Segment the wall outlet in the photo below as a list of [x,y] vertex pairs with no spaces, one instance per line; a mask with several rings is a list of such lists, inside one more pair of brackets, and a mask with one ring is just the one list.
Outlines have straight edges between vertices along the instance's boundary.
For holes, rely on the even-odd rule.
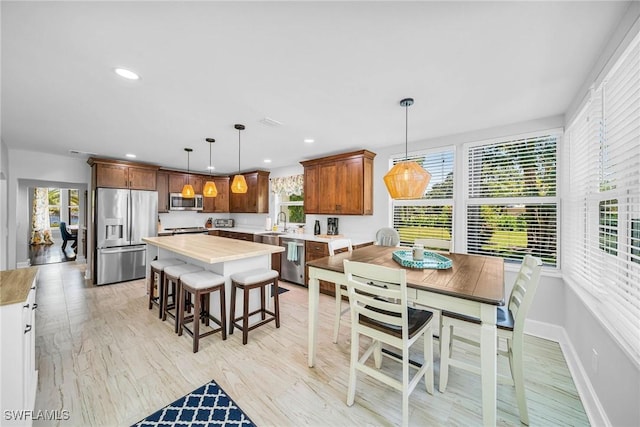
[[592,371],[597,374],[598,370],[599,356],[596,350],[594,349],[592,349],[591,363]]

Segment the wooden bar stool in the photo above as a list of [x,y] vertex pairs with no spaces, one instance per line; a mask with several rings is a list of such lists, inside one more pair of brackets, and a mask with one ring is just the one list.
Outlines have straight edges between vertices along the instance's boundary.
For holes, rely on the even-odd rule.
[[[193,353],[198,352],[199,339],[221,331],[223,340],[226,340],[226,321],[225,298],[225,277],[205,270],[186,274],[180,276],[181,288],[178,301],[179,326],[178,335],[181,336],[184,330],[193,337]],[[216,319],[210,312],[210,294],[217,291],[220,291],[220,319]],[[200,323],[201,319],[207,326],[211,320],[221,327],[206,332],[200,333]],[[193,315],[185,316],[187,299],[187,294],[193,295]],[[193,330],[188,329],[185,325],[193,320]]]
[[[149,291],[149,297],[148,308],[152,310],[153,304],[157,304],[159,307],[159,318],[161,319],[163,314],[164,304],[163,294],[164,284],[164,270],[166,267],[184,264],[186,262],[173,258],[167,258],[163,259],[159,259],[152,261],[150,265],[151,269],[151,273]],[[157,289],[157,296],[153,296],[156,294]],[[156,281],[156,274],[158,278]]]
[[[174,332],[178,333],[179,320],[178,315],[178,300],[181,290],[181,285],[180,276],[204,270],[202,268],[192,264],[185,263],[180,265],[171,266],[164,268],[165,282],[163,289],[163,300],[164,308],[162,312],[162,320],[165,321],[168,315],[175,320]],[[169,287],[170,283],[173,283],[173,291],[171,295],[173,299],[172,304],[169,304]],[[176,314],[170,312],[171,309],[176,309]]]
[[[279,305],[278,278],[279,276],[277,271],[268,269],[256,269],[238,273],[231,275],[232,284],[230,309],[231,311],[230,334],[233,334],[234,326],[243,331],[243,344],[247,344],[248,331],[252,330],[275,319],[276,328],[280,328]],[[249,294],[251,289],[260,288],[261,303],[259,309],[249,312]],[[236,289],[243,289],[243,316],[235,317]],[[274,312],[266,310],[266,287],[273,284]],[[249,317],[260,312],[262,321],[249,326]],[[236,324],[236,320],[242,320],[242,325]],[[266,318],[267,313],[270,317]]]

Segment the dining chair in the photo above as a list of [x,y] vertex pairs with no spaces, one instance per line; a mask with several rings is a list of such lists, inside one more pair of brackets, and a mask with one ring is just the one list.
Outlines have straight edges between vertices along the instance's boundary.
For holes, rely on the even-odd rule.
[[60,222],[59,228],[61,233],[61,236],[63,240],[62,249],[65,250],[67,245],[68,241],[73,241],[72,248],[76,249],[77,245],[77,234],[73,234],[68,230],[65,222]]
[[[341,317],[343,314],[349,311],[349,306],[343,312],[342,307],[342,296],[348,297],[347,289],[343,284],[335,283],[335,300],[336,302],[334,328],[333,342],[337,344]],[[352,243],[350,239],[331,239],[328,243],[328,251],[330,256],[334,256],[335,252],[345,248],[349,252],[353,251]]]
[[431,238],[427,238],[423,239],[415,239],[414,242],[416,244],[422,244],[426,250],[430,250],[440,252],[444,252],[449,253],[452,249],[452,241],[450,240]]
[[[362,372],[402,392],[402,425],[407,427],[409,414],[408,397],[424,376],[427,392],[433,395],[434,387],[433,366],[432,313],[425,310],[418,310],[408,307],[406,270],[344,260],[344,268],[348,290],[351,313],[351,347],[347,402],[347,406],[352,406],[355,400],[357,372]],[[401,381],[382,372],[382,355],[402,364],[402,377]],[[410,347],[423,337],[424,363],[417,368],[409,359]],[[368,336],[373,341],[360,358],[360,335]],[[389,352],[381,352],[383,343],[401,351],[401,355],[397,356]],[[409,367],[419,370],[413,377],[409,377]],[[365,363],[374,355],[374,368]]]
[[398,231],[393,228],[389,227],[383,227],[376,232],[376,244],[382,246],[388,246],[392,247],[395,246],[399,246],[400,242],[400,237]]
[[[520,417],[520,421],[526,425],[530,424],[526,402],[523,372],[523,344],[524,336],[523,332],[526,315],[532,303],[539,282],[542,265],[541,259],[526,254],[517,276],[506,307],[498,307],[496,323],[498,340],[506,340],[506,350],[501,350],[498,344],[498,354],[508,357],[511,377],[507,379],[514,384]],[[447,386],[449,366],[453,366],[479,374],[481,373],[480,367],[461,360],[452,359],[453,340],[479,347],[479,341],[467,335],[461,336],[456,334],[456,329],[465,331],[474,330],[478,333],[481,320],[443,311],[440,345],[440,376],[439,391],[444,392]]]

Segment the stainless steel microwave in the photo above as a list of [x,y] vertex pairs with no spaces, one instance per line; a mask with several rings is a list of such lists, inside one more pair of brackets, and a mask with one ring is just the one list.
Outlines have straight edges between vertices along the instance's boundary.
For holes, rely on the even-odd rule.
[[181,195],[181,193],[170,193],[170,198],[169,196],[170,204],[169,210],[188,210],[199,211],[203,210],[203,195],[196,195],[192,198],[186,198]]

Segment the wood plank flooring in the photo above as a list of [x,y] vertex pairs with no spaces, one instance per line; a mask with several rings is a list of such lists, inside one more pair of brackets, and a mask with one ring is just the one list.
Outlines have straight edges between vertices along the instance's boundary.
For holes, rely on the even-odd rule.
[[[272,322],[249,333],[249,343],[244,347],[238,331],[223,342],[219,334],[202,339],[199,352],[193,355],[191,337],[174,335],[172,321],[159,321],[156,308],[148,310],[144,280],[97,287],[83,280],[84,265],[73,262],[42,266],[37,294],[36,333],[36,362],[40,371],[35,410],[69,410],[70,419],[63,421],[36,421],[33,425],[90,426],[123,426],[130,425],[212,379],[220,385],[258,426],[380,426],[399,425],[401,420],[401,394],[371,378],[358,376],[355,405],[346,407],[349,348],[348,315],[344,316],[339,343],[331,343],[334,300],[321,294],[317,367],[307,368],[307,289],[282,282],[291,291],[281,294],[281,329]],[[555,343],[527,336],[525,347],[525,375],[531,426],[589,425],[559,346]],[[410,397],[410,426],[469,426],[482,425],[479,376],[452,368],[446,393],[427,394],[422,382]],[[498,384],[498,426],[520,425],[513,386]],[[400,375],[400,366],[385,358],[382,368]],[[499,357],[499,372],[508,373],[508,362]],[[439,356],[436,341],[435,360],[435,381],[437,385]]]

